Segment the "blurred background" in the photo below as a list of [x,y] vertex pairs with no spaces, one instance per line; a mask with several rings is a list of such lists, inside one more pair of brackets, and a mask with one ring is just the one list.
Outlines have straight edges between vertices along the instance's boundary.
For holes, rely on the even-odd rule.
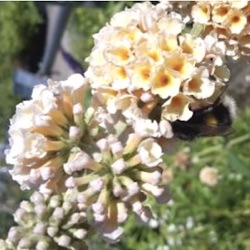
[[[150,223],[150,227],[136,223],[132,215],[125,227],[125,233],[121,242],[113,245],[104,244],[99,238],[90,239],[90,244],[93,250],[111,249],[116,250],[167,250],[171,249],[196,250],[216,249],[221,250],[250,250],[250,107],[250,68],[249,59],[245,58],[236,63],[229,62],[232,74],[228,91],[236,100],[238,108],[238,113],[233,133],[226,137],[204,138],[198,139],[191,143],[181,143],[174,153],[165,158],[167,169],[164,174],[173,198],[167,205],[157,205],[153,199],[149,201],[153,209],[155,218]],[[113,14],[133,4],[133,2],[99,2],[85,1],[83,2],[0,2],[0,143],[0,238],[5,238],[9,228],[14,222],[12,216],[20,201],[30,196],[29,192],[20,191],[19,186],[11,180],[4,159],[4,151],[8,144],[7,131],[10,117],[15,113],[15,105],[21,101],[29,98],[34,84],[45,83],[48,78],[65,79],[72,73],[83,73],[86,67],[85,58],[89,55],[93,42],[92,35],[97,32],[110,18]]]

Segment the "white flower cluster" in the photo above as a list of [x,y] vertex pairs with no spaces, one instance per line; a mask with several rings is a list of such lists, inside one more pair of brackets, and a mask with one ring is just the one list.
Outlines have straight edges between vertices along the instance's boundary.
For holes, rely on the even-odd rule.
[[211,98],[229,77],[229,71],[223,62],[226,49],[224,42],[219,42],[216,35],[210,34],[204,38],[197,37],[185,31],[187,24],[178,13],[168,12],[165,5],[161,4],[156,5],[147,2],[136,4],[131,8],[116,14],[107,25],[94,35],[95,45],[88,59],[89,67],[85,75],[89,80],[94,95],[109,113],[115,114],[120,111],[137,132],[147,130],[147,136],[169,138],[173,136],[169,123],[179,120],[186,121],[192,117],[193,111],[189,108],[199,100]]
[[15,166],[10,172],[13,178],[20,184],[22,189],[32,188],[39,189],[43,192],[59,191],[65,190],[64,185],[64,181],[67,175],[63,168],[64,164],[75,145],[79,145],[83,143],[87,144],[90,136],[88,133],[95,125],[94,121],[89,117],[87,119],[87,112],[83,106],[83,97],[88,88],[86,80],[80,74],[74,74],[66,81],[57,82],[49,81],[48,86],[42,85],[35,86],[32,95],[32,99],[21,103],[16,108],[16,113],[11,120],[9,132],[10,138],[10,149],[6,150],[6,162]]
[[[243,55],[250,56],[250,21],[249,23],[250,15],[250,5],[249,1],[243,0],[238,1],[230,0],[226,0],[224,1],[212,1],[208,2],[202,1],[196,1],[188,2],[184,8],[188,20],[192,20],[193,22],[203,24],[205,28],[204,29],[204,35],[214,34],[218,37],[220,41],[224,41],[226,45],[227,49],[226,54],[234,59],[239,59]],[[181,8],[180,4],[173,2],[171,6],[173,11]]]

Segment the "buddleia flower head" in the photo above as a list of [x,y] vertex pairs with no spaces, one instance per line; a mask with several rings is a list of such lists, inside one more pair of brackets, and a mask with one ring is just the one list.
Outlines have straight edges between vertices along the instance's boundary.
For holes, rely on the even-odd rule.
[[89,79],[94,97],[105,107],[110,114],[122,113],[128,124],[132,126],[136,133],[143,131],[145,136],[150,136],[154,138],[172,138],[171,123],[177,120],[187,121],[193,116],[192,104],[200,100],[206,100],[218,94],[220,88],[231,74],[224,64],[226,47],[224,42],[218,40],[217,36],[213,34],[201,38],[195,29],[190,31],[188,22],[177,12],[169,11],[170,5],[161,3],[154,5],[148,2],[136,4],[131,8],[115,14],[107,25],[94,35],[94,47],[88,59],[89,65],[85,76]]
[[87,82],[79,73],[71,76],[65,81],[56,82],[50,80],[47,85],[38,85],[34,87],[31,100],[27,100],[17,105],[15,114],[10,121],[9,136],[10,148],[6,150],[6,162],[15,166],[10,172],[13,178],[20,184],[22,189],[28,189],[33,188],[38,189],[42,192],[60,191],[65,190],[64,182],[68,175],[63,168],[63,165],[67,160],[71,152],[76,146],[87,148],[95,135],[97,125],[93,118],[93,110],[84,107],[84,97],[89,88]]

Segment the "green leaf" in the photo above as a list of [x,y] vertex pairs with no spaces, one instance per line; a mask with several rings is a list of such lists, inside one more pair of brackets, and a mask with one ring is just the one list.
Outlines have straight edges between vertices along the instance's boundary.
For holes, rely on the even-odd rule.
[[250,168],[235,155],[232,152],[228,151],[228,164],[231,168],[233,170],[243,175],[243,176],[247,176],[250,177]]

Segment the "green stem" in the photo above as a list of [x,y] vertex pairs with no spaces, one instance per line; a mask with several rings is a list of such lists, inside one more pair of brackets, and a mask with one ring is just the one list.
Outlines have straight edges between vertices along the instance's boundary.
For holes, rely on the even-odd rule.
[[213,153],[221,152],[219,151],[222,149],[222,145],[218,145],[211,147],[207,148],[204,150],[196,154],[197,157],[200,157]]
[[233,146],[243,142],[246,141],[250,140],[250,134],[246,134],[246,135],[241,136],[231,140],[227,145],[228,149],[229,148]]

